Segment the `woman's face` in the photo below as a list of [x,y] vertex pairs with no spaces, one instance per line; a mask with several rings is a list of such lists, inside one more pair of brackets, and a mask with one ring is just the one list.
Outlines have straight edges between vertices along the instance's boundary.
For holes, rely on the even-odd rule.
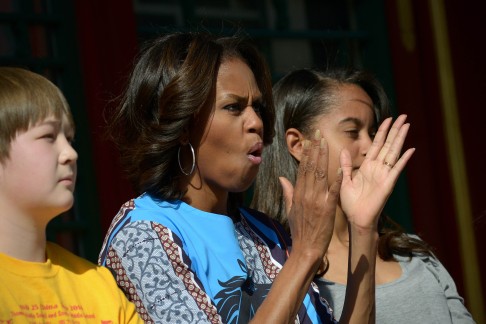
[[263,123],[259,113],[262,105],[262,97],[254,76],[248,65],[239,59],[230,59],[222,62],[217,76],[215,102],[201,138],[195,140],[198,145],[196,156],[201,189],[211,191],[216,195],[226,192],[240,192],[246,190],[251,184],[256,176],[260,164],[262,160],[261,155],[263,147]]
[[327,140],[329,148],[329,165],[328,169],[329,183],[333,183],[336,179],[337,171],[340,166],[339,161],[340,152],[345,148],[349,151],[352,159],[354,170],[358,169],[363,161],[370,147],[376,131],[375,119],[372,100],[363,89],[355,85],[347,84],[338,87],[336,91],[337,99],[336,104],[330,109],[329,113],[317,119],[314,125],[313,131],[319,129],[323,137]]

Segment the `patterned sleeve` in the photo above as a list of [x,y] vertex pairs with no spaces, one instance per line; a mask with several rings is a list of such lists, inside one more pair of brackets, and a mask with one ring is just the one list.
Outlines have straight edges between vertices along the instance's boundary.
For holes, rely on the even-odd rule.
[[444,294],[447,300],[447,304],[450,312],[452,323],[475,323],[471,315],[465,306],[463,298],[459,295],[454,281],[448,272],[438,259],[430,257],[421,256],[422,261],[426,263],[426,268],[434,275],[444,291]]
[[119,286],[131,301],[135,303],[138,312],[146,323],[217,323],[221,321],[216,309],[204,291],[200,283],[190,269],[190,261],[184,252],[181,242],[177,236],[164,226],[148,221],[135,221],[127,224],[117,231],[104,249],[105,255],[104,265],[111,270]]

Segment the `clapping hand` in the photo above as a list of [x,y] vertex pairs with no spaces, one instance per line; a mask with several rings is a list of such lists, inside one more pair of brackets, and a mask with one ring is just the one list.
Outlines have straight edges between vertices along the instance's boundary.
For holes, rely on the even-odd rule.
[[414,152],[414,148],[408,149],[400,157],[400,153],[411,124],[405,123],[406,115],[401,115],[396,120],[390,130],[392,118],[386,119],[380,126],[362,164],[359,169],[353,170],[350,154],[346,149],[341,152],[340,161],[343,173],[343,177],[340,194],[341,207],[346,215],[350,224],[364,230],[371,230],[376,229],[379,216],[399,176]]
[[315,251],[322,256],[327,250],[333,231],[336,207],[337,205],[342,177],[338,175],[338,179],[329,188],[327,175],[328,169],[328,146],[326,140],[321,137],[319,130],[317,130],[313,141],[305,140],[303,144],[303,152],[298,171],[295,187],[285,178],[279,178],[283,188],[290,230],[292,237],[293,249],[300,249]]

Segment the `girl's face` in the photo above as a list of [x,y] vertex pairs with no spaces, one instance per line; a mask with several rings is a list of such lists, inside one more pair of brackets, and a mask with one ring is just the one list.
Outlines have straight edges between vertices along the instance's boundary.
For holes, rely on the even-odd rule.
[[347,84],[338,87],[336,91],[337,99],[335,106],[330,109],[329,113],[317,119],[314,125],[314,130],[319,129],[323,137],[327,140],[329,148],[329,165],[328,169],[329,183],[333,183],[336,178],[338,168],[340,167],[339,158],[341,151],[345,148],[350,152],[354,169],[357,170],[363,161],[370,147],[376,132],[375,118],[372,101],[365,91],[356,85]]
[[75,133],[65,117],[61,120],[51,116],[29,127],[27,131],[18,134],[12,141],[10,145],[9,157],[4,163],[0,164],[0,204],[7,204],[11,209],[27,215],[35,215],[39,221],[48,221],[59,214],[69,209],[73,203],[73,194],[76,178],[76,169],[77,153],[70,144]]
[[[363,161],[373,140],[376,131],[375,118],[372,101],[365,91],[356,85],[348,84],[337,87],[335,91],[336,100],[334,105],[330,107],[327,113],[317,118],[311,129],[307,139],[312,139],[316,130],[320,130],[321,135],[327,140],[329,151],[328,175],[329,185],[335,181],[340,164],[339,159],[341,151],[345,148],[349,151],[352,159],[354,169],[357,170]],[[302,156],[302,141],[305,136],[299,131],[295,129],[289,129],[286,133],[286,137],[288,149],[295,158],[300,161]]]
[[198,172],[201,183],[197,185],[217,195],[228,192],[240,192],[246,190],[251,184],[256,176],[260,164],[262,160],[261,155],[263,147],[263,123],[259,113],[262,103],[262,97],[254,76],[248,65],[239,59],[229,59],[221,64],[217,77],[215,102],[204,131],[200,138],[192,139],[195,143],[199,143],[196,154]]

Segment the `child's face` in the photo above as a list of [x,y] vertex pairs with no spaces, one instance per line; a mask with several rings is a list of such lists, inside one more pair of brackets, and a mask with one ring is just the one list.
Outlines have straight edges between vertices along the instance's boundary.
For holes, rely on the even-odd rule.
[[59,214],[69,209],[73,203],[73,193],[75,185],[77,153],[70,144],[75,133],[64,116],[63,121],[53,117],[49,117],[34,125],[30,126],[26,132],[19,133],[11,143],[9,157],[0,167],[0,202],[8,204],[20,213],[27,215],[34,215],[36,219],[48,221]]
[[337,171],[340,166],[339,159],[341,151],[345,148],[350,152],[353,163],[353,172],[359,169],[372,143],[376,130],[375,121],[375,116],[373,110],[373,102],[366,92],[360,87],[353,85],[343,85],[338,91],[339,98],[333,109],[326,115],[316,121],[315,128],[319,130],[328,143],[329,149],[328,179],[330,184],[336,180]]

